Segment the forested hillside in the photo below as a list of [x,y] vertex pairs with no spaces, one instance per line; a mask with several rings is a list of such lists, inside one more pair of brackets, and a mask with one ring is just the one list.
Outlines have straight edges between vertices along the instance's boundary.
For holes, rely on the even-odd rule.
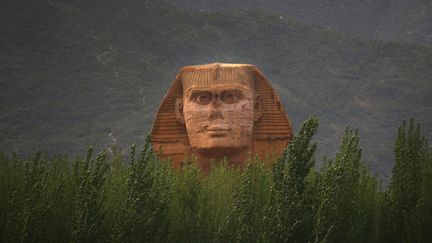
[[205,11],[250,10],[261,10],[288,17],[301,22],[315,24],[327,28],[342,32],[347,32],[368,39],[376,39],[388,41],[394,41],[415,43],[432,46],[432,1],[428,0],[315,0],[167,0],[183,9]]
[[133,143],[142,144],[151,126],[156,108],[179,68],[185,65],[213,62],[235,62],[256,64],[274,84],[296,129],[301,121],[312,114],[319,117],[322,124],[316,138],[320,145],[319,156],[334,154],[346,125],[359,129],[364,158],[374,171],[385,178],[390,174],[393,158],[392,152],[396,128],[400,121],[414,117],[422,124],[426,135],[432,138],[432,49],[422,46],[361,40],[347,35],[298,23],[288,18],[261,12],[234,11],[219,13],[186,12],[161,1],[127,0],[68,1],[56,0],[24,1],[6,1],[0,9],[1,60],[0,75],[1,92],[0,134],[1,150],[7,153],[14,151],[24,155],[38,147],[52,153],[67,153],[72,157],[83,152],[92,143],[97,149],[109,147],[113,142],[121,149]]

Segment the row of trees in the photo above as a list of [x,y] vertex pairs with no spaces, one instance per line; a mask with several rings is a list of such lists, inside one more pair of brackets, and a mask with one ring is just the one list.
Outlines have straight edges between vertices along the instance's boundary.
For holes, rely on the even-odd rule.
[[311,140],[318,127],[318,120],[311,118],[303,124],[299,133],[290,143],[280,158],[269,167],[267,162],[254,157],[243,171],[226,167],[226,161],[215,164],[209,176],[203,176],[193,164],[176,171],[171,169],[169,161],[159,161],[153,153],[148,140],[139,155],[134,145],[131,149],[129,160],[124,161],[120,155],[107,155],[104,151],[94,158],[92,148],[84,159],[78,159],[72,162],[61,156],[49,159],[38,151],[30,160],[23,160],[16,156],[0,156],[0,239],[4,242],[220,242],[429,242],[432,237],[432,154],[425,138],[421,136],[419,125],[412,120],[400,127],[395,145],[395,164],[391,184],[384,190],[361,162],[361,153],[357,131],[346,129],[339,152],[318,171],[314,166],[314,157],[316,146]]

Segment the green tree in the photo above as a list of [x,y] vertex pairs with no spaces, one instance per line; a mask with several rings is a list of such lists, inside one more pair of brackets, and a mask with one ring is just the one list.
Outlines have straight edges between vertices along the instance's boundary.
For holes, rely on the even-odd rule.
[[384,225],[382,230],[383,240],[395,242],[422,242],[429,241],[431,238],[423,239],[426,235],[430,235],[429,230],[424,231],[422,221],[427,225],[429,220],[423,216],[429,216],[430,204],[426,201],[430,192],[430,160],[428,144],[426,139],[421,135],[420,126],[412,118],[407,126],[405,120],[399,128],[397,138],[395,144],[395,162],[392,179],[386,197],[385,205],[389,206],[382,217],[390,219],[389,225]]
[[97,156],[96,160],[91,159],[93,151],[92,146],[88,152],[86,159],[76,161],[74,166],[75,186],[74,216],[71,239],[74,242],[96,242],[105,241],[107,238],[107,232],[104,226],[104,221],[105,213],[103,209],[104,199],[103,187],[106,179],[106,173],[108,168],[106,152],[102,152]]
[[129,176],[127,180],[127,190],[126,201],[124,205],[125,209],[122,216],[120,214],[120,220],[114,233],[114,239],[120,242],[134,242],[139,239],[145,242],[156,242],[164,230],[163,223],[167,220],[168,194],[170,174],[166,174],[167,170],[159,163],[150,145],[150,136],[148,136],[145,144],[141,152],[140,158],[137,161],[135,153],[135,145],[132,146],[130,154]]
[[[212,242],[226,242],[230,240],[231,230],[234,229],[230,227],[228,219],[233,211],[233,201],[235,192],[240,184],[241,174],[238,168],[229,168],[228,161],[224,159],[222,162],[212,164],[211,174],[203,178],[201,182],[202,186],[199,198],[200,206],[199,219],[200,233],[202,237]],[[263,184],[262,187],[266,188]]]
[[239,184],[234,191],[233,198],[233,206],[232,211],[229,215],[228,220],[228,227],[230,230],[230,241],[237,242],[259,242],[263,235],[264,216],[265,212],[265,206],[268,202],[269,198],[269,191],[265,190],[271,186],[271,175],[264,168],[264,164],[257,157],[253,163],[248,163],[244,171],[241,175],[240,183]]
[[200,174],[198,168],[192,163],[184,167],[179,171],[174,172],[173,180],[170,186],[169,225],[169,231],[168,240],[171,242],[197,242],[201,240],[200,236],[199,221],[199,195],[201,191],[201,184],[199,178]]
[[298,135],[291,141],[281,157],[275,163],[273,168],[274,188],[272,189],[271,200],[266,217],[267,223],[267,227],[266,234],[270,241],[277,242],[307,242],[311,234],[312,208],[310,197],[304,193],[307,181],[306,178],[310,172],[314,164],[313,156],[316,149],[316,144],[311,144],[311,140],[317,129],[319,124],[318,120],[311,117],[308,121],[304,122]]
[[[374,194],[374,187],[368,189],[369,184],[367,181],[369,177],[362,176],[360,163],[361,157],[361,150],[359,147],[359,138],[357,132],[347,128],[345,132],[339,152],[336,156],[335,161],[328,161],[322,170],[318,189],[319,203],[314,230],[314,242],[369,242],[372,240],[365,238],[364,231],[359,230],[364,223],[372,220],[362,218],[360,214],[362,208],[361,203],[366,200],[360,196],[367,196],[370,191]],[[365,191],[361,193],[362,186]]]
[[421,195],[418,201],[417,206],[417,213],[416,217],[418,220],[419,227],[418,240],[420,242],[429,242],[432,238],[432,231],[429,229],[432,229],[432,149],[429,148],[427,152],[426,157],[422,166],[421,177],[422,178],[421,182],[420,191]]

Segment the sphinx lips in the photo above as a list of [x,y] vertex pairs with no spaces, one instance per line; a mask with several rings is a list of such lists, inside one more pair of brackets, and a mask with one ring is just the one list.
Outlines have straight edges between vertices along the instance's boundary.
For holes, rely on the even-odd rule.
[[231,130],[232,129],[225,125],[209,125],[206,130],[209,135],[212,136],[223,136],[229,133]]

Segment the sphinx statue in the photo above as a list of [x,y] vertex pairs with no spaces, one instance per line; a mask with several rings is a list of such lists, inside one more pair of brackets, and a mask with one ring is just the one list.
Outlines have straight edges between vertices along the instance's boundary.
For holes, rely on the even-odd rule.
[[246,159],[257,155],[263,158],[275,158],[280,155],[293,135],[291,123],[285,111],[277,94],[263,74],[254,65],[244,64],[235,64],[216,63],[210,64],[189,66],[183,67],[177,75],[158,109],[151,132],[153,149],[161,159],[170,158],[175,168],[179,168],[189,157],[194,156],[199,168],[206,172],[210,171],[212,160],[219,161],[225,158],[232,165],[243,167]]

